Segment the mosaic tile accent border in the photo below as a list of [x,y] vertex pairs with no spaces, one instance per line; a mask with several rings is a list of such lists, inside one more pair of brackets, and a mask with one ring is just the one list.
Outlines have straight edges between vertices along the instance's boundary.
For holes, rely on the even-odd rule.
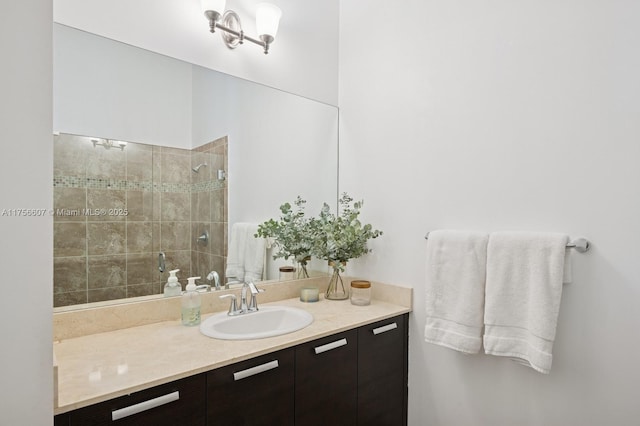
[[108,179],[96,178],[84,178],[72,176],[54,176],[53,181],[53,188],[60,188],[100,189],[142,191],[169,193],[186,193],[210,191],[216,189],[223,189],[226,182],[214,180],[206,182],[201,182],[193,184],[187,183],[160,183],[148,181],[132,181]]

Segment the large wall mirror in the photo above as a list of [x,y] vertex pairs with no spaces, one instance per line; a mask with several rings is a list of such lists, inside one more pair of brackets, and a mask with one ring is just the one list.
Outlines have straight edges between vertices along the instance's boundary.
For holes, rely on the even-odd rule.
[[[338,181],[338,108],[58,24],[54,24],[54,209],[54,307],[80,307],[90,303],[161,294],[170,269],[180,269],[179,279],[183,284],[188,276],[202,276],[202,282],[214,270],[224,279],[229,233],[234,223],[258,223],[279,215],[279,206],[299,195],[306,199],[309,215],[319,212],[323,202],[336,205]],[[276,279],[281,260],[273,261],[267,252],[264,279]],[[318,261],[314,269],[324,269]]]

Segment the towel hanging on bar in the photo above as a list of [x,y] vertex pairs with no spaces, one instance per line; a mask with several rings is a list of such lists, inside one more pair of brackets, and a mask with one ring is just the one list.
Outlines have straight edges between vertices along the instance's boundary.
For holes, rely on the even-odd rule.
[[[573,248],[577,251],[581,253],[583,253],[587,252],[590,248],[590,242],[586,239],[582,237],[581,237],[574,240],[572,240],[567,244],[567,248]],[[428,231],[426,235],[425,234],[425,239],[428,239],[429,235]]]

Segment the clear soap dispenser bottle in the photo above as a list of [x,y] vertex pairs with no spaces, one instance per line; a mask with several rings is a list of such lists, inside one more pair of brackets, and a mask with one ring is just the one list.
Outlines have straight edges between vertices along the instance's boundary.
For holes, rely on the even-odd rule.
[[174,296],[178,296],[182,294],[182,288],[177,278],[176,273],[179,272],[179,268],[175,270],[169,271],[170,275],[167,282],[164,287],[164,296],[167,297]]
[[199,325],[201,320],[201,296],[196,290],[195,280],[201,277],[189,277],[187,286],[186,287],[186,291],[182,296],[182,324],[186,326],[192,326]]

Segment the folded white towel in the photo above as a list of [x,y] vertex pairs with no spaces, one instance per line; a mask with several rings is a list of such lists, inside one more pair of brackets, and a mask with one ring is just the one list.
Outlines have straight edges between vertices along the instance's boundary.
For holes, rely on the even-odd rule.
[[229,241],[226,271],[226,275],[227,281],[257,281],[262,280],[266,250],[266,242],[264,238],[258,238],[254,237],[257,231],[258,225],[249,223],[236,223],[232,225]]
[[563,234],[516,232],[499,232],[490,234],[487,252],[487,269],[485,301],[485,318],[484,347],[487,354],[512,357],[516,360],[538,371],[546,374],[550,371],[552,360],[552,347],[554,342],[562,289],[565,252],[568,236]]
[[480,351],[482,338],[485,272],[488,235],[484,233],[447,230],[429,232],[427,247],[426,314],[425,341],[467,353],[476,353]]

